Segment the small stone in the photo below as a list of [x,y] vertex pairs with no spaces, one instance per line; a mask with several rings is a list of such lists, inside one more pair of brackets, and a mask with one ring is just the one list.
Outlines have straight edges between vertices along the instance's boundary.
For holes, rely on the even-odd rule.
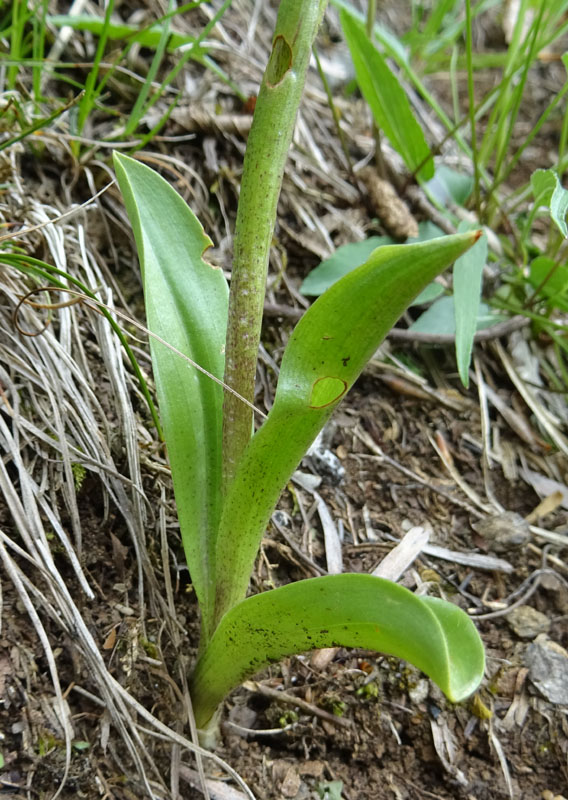
[[291,524],[291,519],[289,515],[285,512],[281,510],[275,510],[272,516],[275,522],[282,527],[290,528]]
[[309,776],[315,778],[319,778],[322,776],[325,766],[323,762],[314,760],[305,762],[299,764],[298,768],[301,775]]
[[540,634],[536,639],[527,649],[525,657],[526,664],[529,669],[529,676],[533,684],[549,702],[556,704],[568,704],[568,652],[555,642],[551,640],[544,634]]
[[321,475],[327,477],[330,482],[337,486],[342,481],[345,475],[345,469],[342,465],[338,457],[329,449],[317,448],[312,447],[308,453],[315,470]]
[[551,623],[549,619],[546,615],[527,605],[521,605],[510,612],[507,616],[507,622],[513,630],[520,638],[529,639],[533,639],[539,635],[547,633],[550,629]]
[[290,766],[287,771],[280,787],[280,790],[283,796],[287,798],[295,798],[299,791],[301,783],[300,777],[295,767],[294,766]]
[[496,553],[503,553],[513,550],[519,549],[528,543],[530,536],[529,523],[521,516],[514,512],[505,512],[498,515],[488,517],[473,524],[473,529],[485,539],[489,548]]
[[429,684],[428,680],[424,679],[419,679],[413,687],[409,689],[408,694],[410,699],[413,704],[417,705],[424,701],[428,697],[429,691]]
[[559,615],[568,615],[568,593],[565,588],[564,584],[558,575],[549,572],[541,575],[540,578],[540,585],[547,591],[551,592],[554,603]]

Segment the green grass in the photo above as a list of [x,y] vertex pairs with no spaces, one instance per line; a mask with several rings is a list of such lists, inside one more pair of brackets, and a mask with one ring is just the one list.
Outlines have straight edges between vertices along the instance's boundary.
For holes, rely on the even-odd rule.
[[[567,165],[568,117],[565,100],[568,89],[567,76],[544,108],[540,108],[527,133],[527,108],[533,108],[534,82],[539,80],[540,54],[547,49],[562,53],[560,40],[568,28],[565,1],[522,0],[510,33],[510,42],[497,52],[475,52],[474,26],[478,24],[483,30],[504,24],[502,8],[489,0],[458,2],[454,0],[440,0],[429,7],[417,2],[411,3],[410,27],[397,37],[381,23],[376,23],[372,40],[365,35],[364,18],[353,9],[348,0],[331,0],[342,12],[343,27],[356,65],[359,88],[371,107],[375,121],[442,214],[456,226],[455,203],[474,213],[476,224],[484,225],[500,242],[504,256],[494,247],[489,249],[487,259],[500,262],[501,285],[486,292],[477,277],[454,296],[458,368],[465,384],[475,324],[472,314],[472,300],[476,295],[498,309],[526,315],[551,337],[560,356],[566,353],[565,322],[551,324],[552,317],[567,311],[568,281],[565,276],[567,194],[562,190],[562,177]],[[409,124],[405,85],[411,85],[431,113],[448,131],[442,142],[428,141],[428,157],[418,159],[411,154],[425,147],[423,135],[414,117]],[[458,199],[454,191],[458,181],[467,178],[438,168],[432,181],[423,169],[450,140],[470,163],[473,189]],[[532,175],[524,163],[527,149],[538,143],[546,127],[555,121],[559,128],[557,159],[550,164],[548,143],[542,153],[547,163],[533,163]],[[445,97],[438,99],[426,88],[429,74],[447,72],[450,78],[450,108]],[[442,334],[444,298],[438,299],[439,313],[431,313],[421,329]],[[568,56],[561,56],[564,70],[568,69]],[[468,331],[467,341],[460,341],[460,331]],[[545,258],[547,272],[537,271]],[[483,264],[478,263],[473,271],[477,276]],[[379,82],[374,79],[390,65]],[[544,184],[537,192],[535,181]],[[562,361],[561,374],[566,375]]]
[[[526,153],[554,123],[559,128],[556,160],[534,165],[534,169],[553,169],[560,183],[568,163],[568,76],[539,111],[527,133],[525,108],[530,105],[534,70],[542,63],[539,54],[546,49],[561,53],[559,41],[568,29],[564,0],[522,0],[508,44],[476,51],[474,27],[501,26],[504,10],[492,0],[439,0],[430,4],[411,1],[407,29],[397,35],[381,21],[374,23],[372,45],[365,32],[371,30],[372,2],[367,16],[355,13],[348,0],[331,0],[332,4],[361,22],[360,27],[350,23],[351,46],[355,57],[367,62],[367,84],[360,85],[373,109],[379,128],[390,140],[439,211],[457,228],[455,202],[474,213],[478,224],[486,225],[501,242],[503,257],[490,248],[487,259],[499,262],[502,279],[499,287],[482,287],[483,298],[492,306],[527,315],[551,336],[560,353],[565,353],[564,325],[559,329],[549,323],[563,311],[567,289],[562,282],[566,244],[551,197],[536,197],[526,166]],[[214,61],[204,44],[232,3],[226,0],[195,36],[182,32],[181,15],[198,14],[203,0],[168,6],[167,12],[136,27],[118,18],[114,0],[110,0],[101,16],[48,16],[48,0],[16,0],[0,13],[1,60],[6,66],[2,91],[11,97],[4,109],[1,129],[9,134],[0,144],[4,150],[22,140],[39,152],[35,132],[52,128],[67,113],[74,157],[86,163],[97,151],[96,144],[83,144],[80,137],[97,138],[96,121],[106,119],[104,142],[132,140],[133,149],[150,147],[155,136],[163,129],[181,96],[174,83],[190,59],[212,71],[242,101],[246,95]],[[456,200],[449,184],[461,179],[439,170],[440,155],[450,142],[470,161],[474,190]],[[75,51],[70,47],[47,65],[55,34],[63,25],[70,25],[77,40],[89,35],[94,43],[91,62],[78,65],[67,57]],[[423,129],[407,99],[406,87],[411,87],[446,132],[442,141],[436,141]],[[127,76],[124,63],[135,47],[144,49],[147,67],[143,75]],[[428,84],[432,74],[448,73],[450,97],[438,97]],[[134,96],[130,108],[117,98],[113,87],[118,80]],[[549,259],[552,266],[537,286],[532,280],[540,259]],[[161,101],[163,109],[150,129],[144,125],[149,111]],[[456,303],[456,326],[466,312],[458,296]],[[378,70],[383,77],[377,82],[370,79]],[[563,69],[568,68],[568,56],[562,56]],[[48,77],[50,96],[45,96]]]

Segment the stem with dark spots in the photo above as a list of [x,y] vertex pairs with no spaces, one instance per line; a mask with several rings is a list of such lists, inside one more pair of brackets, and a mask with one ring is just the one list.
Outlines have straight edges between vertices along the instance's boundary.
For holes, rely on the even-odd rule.
[[[224,381],[241,396],[253,403],[256,369],[269,256],[285,162],[292,137],[313,43],[327,0],[281,0],[271,54],[260,89],[246,151],[236,224],[226,344]],[[223,484],[226,491],[234,476],[239,461],[253,431],[252,411],[232,394],[225,392],[223,415]]]

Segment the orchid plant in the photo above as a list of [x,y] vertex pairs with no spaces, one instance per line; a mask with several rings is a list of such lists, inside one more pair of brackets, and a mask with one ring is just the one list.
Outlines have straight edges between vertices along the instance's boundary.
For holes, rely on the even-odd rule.
[[292,333],[283,356],[274,403],[260,427],[253,433],[254,383],[269,254],[283,172],[314,39],[325,8],[325,0],[281,0],[269,62],[260,89],[246,151],[236,224],[230,292],[223,272],[202,257],[212,242],[187,204],[162,177],[138,161],[115,152],[114,164],[139,251],[158,402],[172,475],[182,539],[201,614],[201,643],[190,686],[197,727],[213,730],[218,707],[231,690],[266,665],[302,651],[331,646],[364,647],[406,659],[428,674],[452,701],[461,701],[477,688],[484,671],[484,649],[471,619],[455,605],[437,598],[416,595],[393,582],[364,574],[330,575],[299,581],[247,598],[249,580],[264,532],[281,493],[305,453],[397,319],[421,290],[479,239],[478,231],[459,234],[417,244],[379,247],[366,262],[336,283],[309,308]]

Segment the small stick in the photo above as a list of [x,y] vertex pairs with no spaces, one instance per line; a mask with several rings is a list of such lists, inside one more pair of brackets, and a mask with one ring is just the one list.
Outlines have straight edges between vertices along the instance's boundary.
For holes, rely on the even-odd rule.
[[[455,334],[434,334],[419,332],[401,328],[394,328],[388,333],[387,338],[392,341],[422,344],[454,345],[455,341]],[[474,344],[499,338],[527,326],[531,320],[521,315],[516,316],[487,328],[477,331],[474,337]],[[264,311],[267,316],[281,316],[295,320],[299,320],[306,311],[282,304],[265,303]]]
[[247,690],[257,692],[270,699],[296,706],[311,715],[314,715],[326,721],[344,728],[352,728],[352,723],[350,720],[337,716],[314,705],[301,698],[269,687],[254,681],[247,681],[243,685]]

